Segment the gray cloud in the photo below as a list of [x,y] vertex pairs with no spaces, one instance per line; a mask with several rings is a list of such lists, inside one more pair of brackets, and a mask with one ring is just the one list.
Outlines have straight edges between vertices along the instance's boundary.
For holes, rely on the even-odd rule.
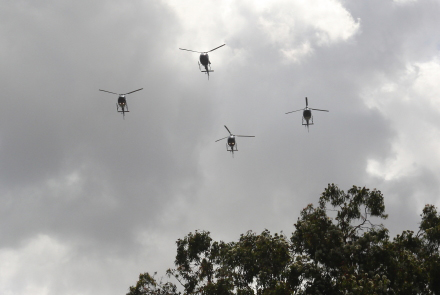
[[[328,2],[335,10],[316,11],[296,1],[275,4],[265,3],[262,8],[248,2],[227,5],[209,1],[200,7],[214,13],[202,14],[192,2],[183,7],[171,0],[133,3],[106,2],[84,3],[3,1],[1,10],[0,83],[4,96],[0,121],[0,261],[8,261],[0,266],[0,293],[67,294],[124,293],[142,271],[163,271],[172,266],[175,252],[174,241],[195,229],[210,230],[215,238],[230,240],[249,229],[291,232],[301,209],[309,203],[315,203],[327,184],[333,182],[346,190],[354,184],[380,189],[384,192],[390,219],[384,223],[395,233],[416,226],[423,204],[438,202],[438,173],[415,156],[414,172],[391,180],[369,173],[368,166],[371,159],[384,166],[395,155],[403,133],[415,134],[407,125],[398,127],[403,114],[389,113],[388,106],[407,107],[398,98],[403,92],[384,93],[381,89],[392,80],[399,89],[404,87],[401,77],[409,65],[436,61],[440,42],[437,36],[439,4],[434,1],[404,3],[376,1],[346,3]],[[224,42],[228,45],[210,54],[214,72],[209,79],[197,70],[198,54],[180,51],[179,47],[201,50],[213,48]],[[329,113],[313,112],[315,125],[308,131],[301,125],[301,113],[283,114],[304,107],[306,95],[311,107],[329,109]],[[238,151],[233,159],[225,150],[225,142],[213,142],[227,135],[224,124],[234,133],[257,136],[238,139]],[[117,96],[97,91],[127,92],[144,87],[126,98],[130,111],[124,120],[115,112]],[[421,122],[435,126],[438,110],[433,107]],[[369,105],[368,99],[378,102],[393,100],[382,108]],[[308,14],[328,22],[320,26]],[[366,93],[375,93],[384,97],[366,97]],[[418,76],[406,78],[412,83]]]

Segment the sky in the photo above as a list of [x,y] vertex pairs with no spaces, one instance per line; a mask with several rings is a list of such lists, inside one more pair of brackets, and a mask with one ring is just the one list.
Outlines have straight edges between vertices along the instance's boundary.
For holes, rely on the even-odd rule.
[[[0,117],[0,295],[125,294],[143,272],[157,272],[160,278],[173,265],[176,252],[175,241],[196,230],[207,230],[215,240],[235,241],[247,230],[292,233],[301,210],[309,203],[317,204],[320,195],[330,182],[345,190],[355,185],[383,191],[388,219],[383,222],[393,236],[407,229],[417,230],[424,204],[440,205],[440,4],[437,0],[241,0],[56,1],[0,0],[0,88],[2,92],[2,113]],[[222,44],[227,44],[209,54],[213,71],[209,78],[198,70],[198,54],[177,49],[207,51]],[[305,107],[306,96],[310,107],[330,111],[313,113],[314,124],[309,131],[301,124],[301,112],[284,114]],[[225,124],[233,133],[256,136],[237,139],[238,150],[233,158],[226,150],[225,141],[214,141],[228,135]],[[140,88],[144,90],[127,95],[128,112],[124,119],[116,110],[117,96],[99,90],[126,93]]]

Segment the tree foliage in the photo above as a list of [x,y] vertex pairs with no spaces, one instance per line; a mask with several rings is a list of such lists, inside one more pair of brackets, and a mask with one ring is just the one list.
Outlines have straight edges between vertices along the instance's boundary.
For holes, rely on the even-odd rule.
[[434,206],[426,205],[421,214],[421,221],[418,232],[406,231],[390,240],[388,231],[379,221],[387,218],[383,196],[380,191],[354,186],[345,193],[333,184],[329,184],[321,196],[317,207],[310,204],[301,211],[290,239],[282,233],[272,235],[267,229],[260,234],[249,231],[241,236],[237,242],[213,241],[208,231],[196,231],[177,241],[177,251],[175,267],[167,271],[168,278],[175,278],[181,286],[181,292],[173,282],[161,283],[147,273],[141,274],[136,286],[130,287],[130,292],[126,295],[160,295],[195,294],[236,295],[342,294],[440,294],[440,215]]

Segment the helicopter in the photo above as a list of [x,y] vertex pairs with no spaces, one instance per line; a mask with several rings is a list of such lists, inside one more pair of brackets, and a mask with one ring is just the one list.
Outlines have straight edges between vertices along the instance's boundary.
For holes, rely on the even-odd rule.
[[[200,55],[199,69],[202,71],[200,72],[205,72],[208,76],[208,81],[209,79],[209,72],[213,72],[215,71],[211,70],[211,63],[209,59],[208,52],[211,52],[221,47],[225,46],[225,44],[222,45],[217,47],[209,51],[203,52],[202,52],[180,48],[178,49],[193,52],[200,53]],[[202,64],[205,69],[206,70],[201,70],[200,64]],[[209,65],[209,70],[208,68]]]
[[[113,94],[119,95],[118,102],[116,103],[117,109],[118,112],[122,112],[124,120],[125,118],[125,113],[128,112],[129,112],[125,96],[134,92],[142,90],[143,88],[136,90],[124,94],[120,94],[112,92],[105,90],[99,89],[99,91],[101,91]],[[119,111],[119,106],[122,109],[120,110]]]
[[228,152],[229,150],[232,154],[232,156],[234,155],[234,151],[238,151],[237,148],[235,137],[254,137],[256,136],[239,135],[235,135],[230,132],[230,131],[225,124],[224,126],[229,133],[230,135],[228,136],[215,141],[216,142],[227,138],[227,140],[226,147]]
[[[305,97],[306,103],[306,107],[303,109],[301,109],[285,113],[287,114],[303,110],[303,112],[302,125],[307,126],[308,132],[309,130],[309,125],[313,125],[313,118],[311,110],[329,112],[328,110],[324,110],[311,108],[308,107],[308,101],[307,97]],[[304,122],[305,120],[305,124]]]

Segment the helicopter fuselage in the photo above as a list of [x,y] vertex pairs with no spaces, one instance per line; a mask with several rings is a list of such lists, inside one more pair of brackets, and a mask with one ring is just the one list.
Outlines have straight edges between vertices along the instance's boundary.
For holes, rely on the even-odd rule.
[[[227,142],[227,147],[226,145],[228,152],[229,150],[232,154],[232,156],[234,155],[234,151],[237,151],[236,144],[235,136],[234,135],[230,135],[232,136],[228,137]],[[230,149],[227,148],[229,147]]]
[[229,137],[228,138],[227,143],[229,147],[231,147],[233,149],[236,143],[235,138],[235,136],[231,136]]
[[312,117],[311,110],[307,109],[303,111],[303,116],[307,123],[308,125],[309,123],[309,121],[311,118]]
[[118,100],[118,104],[124,111],[124,109],[126,105],[126,100],[125,96],[119,96]]
[[210,64],[209,57],[207,53],[202,53],[200,56],[200,63],[205,67],[206,67]]

